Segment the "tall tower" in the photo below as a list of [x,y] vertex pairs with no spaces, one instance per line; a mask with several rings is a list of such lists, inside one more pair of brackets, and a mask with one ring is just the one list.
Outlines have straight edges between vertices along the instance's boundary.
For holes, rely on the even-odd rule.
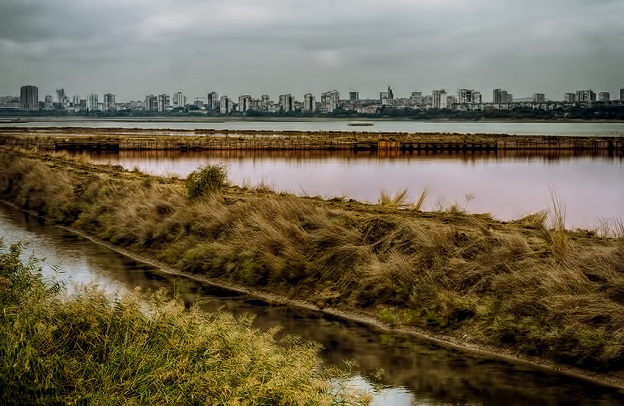
[[87,109],[90,111],[96,111],[99,109],[98,96],[97,94],[89,94],[87,97]]
[[106,111],[113,111],[116,109],[115,100],[115,95],[110,93],[108,93],[103,95],[103,110]]
[[508,93],[506,90],[502,89],[494,89],[493,94],[493,103],[496,104],[503,104],[508,103]]
[[181,108],[185,107],[186,103],[186,97],[181,93],[183,92],[176,92],[173,96],[173,107],[176,108]]
[[26,110],[39,110],[39,105],[38,90],[37,86],[29,85],[20,87],[20,108]]
[[434,90],[432,93],[432,108],[438,108],[442,109],[447,107],[447,94],[444,88],[439,90]]
[[311,93],[307,93],[309,94],[304,95],[304,109],[302,109],[306,112],[311,112],[315,111],[315,98]]
[[216,92],[212,92],[207,94],[207,110],[210,111],[219,111],[219,98],[217,93]]

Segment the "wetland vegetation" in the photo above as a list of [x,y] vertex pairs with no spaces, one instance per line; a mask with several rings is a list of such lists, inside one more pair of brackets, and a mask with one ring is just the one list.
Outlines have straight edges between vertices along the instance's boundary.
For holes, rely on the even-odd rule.
[[277,329],[261,331],[251,327],[251,318],[236,318],[225,312],[206,313],[193,305],[189,311],[181,300],[169,297],[162,291],[148,293],[137,290],[112,298],[103,290],[93,287],[84,287],[67,294],[61,285],[44,279],[38,271],[38,262],[33,259],[26,261],[21,258],[21,246],[15,244],[8,249],[0,249],[0,304],[3,316],[0,321],[0,404],[11,404],[244,404],[364,404],[367,399],[365,395],[338,383],[346,375],[337,369],[324,367],[318,353],[320,346],[289,336],[276,340]]
[[189,193],[190,182],[173,178],[154,177],[112,166],[94,165],[62,155],[6,149],[1,154],[0,194],[20,207],[113,244],[157,260],[183,271],[316,305],[368,316],[394,327],[400,327],[462,345],[469,345],[536,361],[568,365],[607,376],[621,384],[624,361],[624,244],[622,225],[616,222],[600,234],[596,230],[572,231],[564,229],[562,204],[554,197],[550,217],[542,211],[511,222],[501,222],[486,214],[469,214],[458,204],[435,212],[421,212],[416,205],[405,205],[400,196],[385,196],[375,205],[339,199],[327,200],[276,193],[264,187],[219,186],[206,193]]

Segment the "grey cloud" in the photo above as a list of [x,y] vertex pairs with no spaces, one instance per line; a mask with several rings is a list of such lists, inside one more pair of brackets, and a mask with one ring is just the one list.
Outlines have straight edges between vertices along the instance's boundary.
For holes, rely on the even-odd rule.
[[44,93],[58,87],[65,87],[78,93],[114,91],[120,99],[142,98],[145,93],[182,90],[192,98],[214,88],[233,96],[244,93],[316,92],[336,87],[343,91],[358,89],[363,96],[372,96],[391,83],[401,96],[411,91],[445,87],[452,92],[458,87],[476,87],[488,97],[493,87],[505,87],[520,97],[542,90],[555,99],[564,92],[580,88],[614,91],[624,85],[622,76],[624,28],[619,20],[624,13],[624,1],[567,1],[551,2],[498,0],[385,1],[361,0],[328,1],[268,0],[262,2],[247,0],[216,1],[178,0],[92,2],[79,0],[67,0],[58,2],[5,0],[0,7],[0,94],[14,94],[25,81],[39,84]]

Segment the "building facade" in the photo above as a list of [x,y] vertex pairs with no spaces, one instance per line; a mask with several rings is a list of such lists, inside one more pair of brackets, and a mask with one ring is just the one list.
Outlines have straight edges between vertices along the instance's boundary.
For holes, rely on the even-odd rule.
[[582,90],[576,91],[576,101],[579,102],[595,102],[596,100],[596,94],[590,89],[588,90]]
[[252,108],[252,98],[251,96],[246,94],[246,95],[239,96],[238,109],[238,111],[242,112],[246,112]]
[[306,112],[313,112],[316,110],[315,101],[315,97],[310,93],[304,95],[303,111]]
[[508,93],[506,90],[502,89],[494,89],[493,92],[493,103],[496,104],[504,104],[509,102],[508,99]]
[[176,108],[182,108],[186,106],[186,97],[181,93],[183,92],[176,92],[173,96],[173,107]]
[[331,113],[335,111],[338,107],[340,102],[339,93],[336,89],[331,91],[325,92],[321,94],[321,107],[324,113]]
[[432,103],[431,107],[434,108],[442,109],[443,108],[447,108],[447,94],[444,88],[439,90],[434,90],[432,93]]
[[115,99],[115,95],[111,93],[107,93],[103,95],[103,111],[115,111],[116,109]]
[[213,112],[218,112],[219,110],[219,100],[220,100],[217,93],[215,92],[211,92],[207,94],[207,99],[206,108],[207,110]]
[[87,110],[92,111],[96,111],[100,108],[99,107],[98,95],[93,93],[87,96]]
[[166,94],[160,94],[159,96],[158,94],[157,105],[157,111],[160,112],[168,111],[171,105],[170,95]]
[[545,103],[545,94],[543,93],[534,93],[533,96],[533,102],[536,103]]
[[279,96],[279,105],[282,111],[285,112],[289,112],[294,110],[294,100],[291,94],[285,94]]
[[598,101],[605,102],[609,102],[610,100],[610,93],[608,92],[599,92],[598,97]]
[[220,114],[227,114],[231,113],[233,108],[231,99],[226,96],[222,96],[219,100],[219,110]]
[[39,106],[38,87],[32,85],[20,86],[20,108],[24,110],[38,110]]
[[144,107],[146,111],[158,111],[158,98],[154,95],[147,95],[145,99],[145,107]]

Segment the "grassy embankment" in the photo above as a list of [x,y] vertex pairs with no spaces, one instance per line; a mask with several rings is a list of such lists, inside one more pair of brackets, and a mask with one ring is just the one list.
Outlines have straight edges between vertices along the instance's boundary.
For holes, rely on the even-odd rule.
[[0,157],[0,195],[23,207],[127,249],[148,255],[179,269],[327,307],[362,312],[395,326],[405,326],[461,343],[471,343],[522,356],[533,356],[623,378],[624,360],[624,243],[621,226],[616,237],[602,238],[592,231],[565,231],[562,210],[550,225],[542,212],[505,224],[486,215],[469,215],[456,205],[440,212],[424,213],[416,209],[397,210],[400,199],[385,196],[380,205],[297,197],[256,188],[229,187],[191,199],[182,180],[153,177],[108,166],[96,166],[55,155],[5,151]]
[[262,332],[251,328],[251,318],[237,319],[226,313],[206,313],[196,308],[187,311],[182,301],[168,298],[162,291],[148,294],[137,291],[113,300],[103,291],[95,288],[85,288],[69,296],[56,284],[43,281],[36,262],[20,260],[20,246],[14,246],[7,250],[0,249],[0,387],[0,404],[225,404],[359,404],[367,399],[331,383],[341,376],[339,371],[324,368],[318,354],[319,346],[290,337],[277,341],[274,336],[277,330]]

